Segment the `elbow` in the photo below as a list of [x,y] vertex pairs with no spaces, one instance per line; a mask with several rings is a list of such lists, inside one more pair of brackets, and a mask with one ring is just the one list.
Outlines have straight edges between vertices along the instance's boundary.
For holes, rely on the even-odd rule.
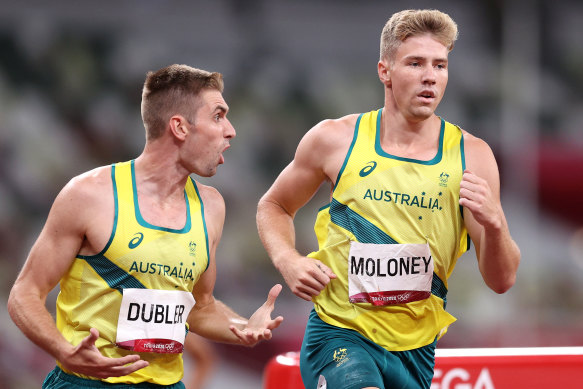
[[28,285],[17,279],[11,290],[6,304],[8,313],[12,319],[12,320],[16,322],[22,314],[23,311],[36,304],[37,302],[43,306],[46,301],[46,295],[42,296],[37,289]]
[[272,204],[273,202],[268,196],[267,192],[266,194],[263,195],[258,202],[257,207],[257,215],[260,215],[263,211],[264,213],[265,208]]
[[511,279],[513,280],[506,280],[508,281],[498,283],[494,285],[489,285],[490,289],[494,291],[495,293],[499,294],[503,294],[510,290],[514,284],[515,283],[515,279]]
[[257,222],[259,222],[265,218],[269,220],[272,215],[277,214],[287,215],[293,218],[296,212],[291,212],[280,202],[276,199],[269,196],[269,192],[260,199],[257,206],[256,217]]
[[15,290],[17,288],[13,287],[9,295],[7,302],[7,310],[11,318],[14,320],[14,318],[18,309],[18,305],[22,305],[18,303],[17,294]]
[[261,197],[257,205],[257,211],[256,213],[258,219],[262,214],[264,211],[266,206],[268,206],[269,202],[265,195],[262,197]]
[[521,258],[520,250],[517,249],[515,254],[511,256],[503,266],[499,266],[487,269],[485,268],[481,268],[483,277],[488,287],[497,294],[503,294],[509,291],[514,285],[517,279],[517,274]]
[[516,273],[512,274],[494,281],[487,282],[488,287],[493,291],[498,294],[503,294],[509,291],[514,285],[516,281]]

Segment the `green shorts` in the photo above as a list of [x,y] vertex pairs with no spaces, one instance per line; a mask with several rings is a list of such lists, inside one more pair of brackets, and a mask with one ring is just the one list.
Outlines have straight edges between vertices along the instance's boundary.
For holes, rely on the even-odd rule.
[[312,309],[307,325],[300,355],[300,367],[302,378],[306,389],[360,389],[364,387],[377,387],[383,389],[397,388],[402,389],[409,389],[430,388],[434,372],[436,341],[426,346],[412,350],[396,352],[390,352],[371,341],[355,331],[330,325],[322,321]]
[[180,381],[171,385],[159,385],[151,383],[127,384],[114,384],[96,380],[86,379],[65,373],[64,371],[57,366],[48,374],[43,383],[42,388],[45,389],[64,389],[87,388],[106,388],[110,389],[125,388],[156,389],[160,388],[179,389],[185,389],[184,384]]

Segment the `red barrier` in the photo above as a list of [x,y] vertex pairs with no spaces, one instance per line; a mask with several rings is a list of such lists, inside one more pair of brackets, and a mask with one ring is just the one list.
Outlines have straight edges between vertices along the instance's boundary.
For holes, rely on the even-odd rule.
[[[476,349],[437,349],[435,372],[430,389],[546,389],[551,388],[570,389],[583,388],[583,347],[559,347],[557,348],[498,348]],[[299,370],[299,352],[290,352],[271,358],[264,371],[264,389],[304,389]]]
[[431,389],[481,389],[556,388],[565,389],[583,388],[583,347],[561,347],[557,348],[503,348],[481,349],[436,349],[436,364]]
[[273,357],[267,364],[264,370],[263,382],[264,384],[264,389],[305,389],[301,378],[299,366],[299,352],[287,352]]

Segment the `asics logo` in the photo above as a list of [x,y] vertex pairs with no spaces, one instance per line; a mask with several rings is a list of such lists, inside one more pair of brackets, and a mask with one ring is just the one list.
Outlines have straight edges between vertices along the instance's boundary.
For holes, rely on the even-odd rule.
[[136,248],[142,241],[144,236],[143,233],[137,232],[139,233],[134,234],[134,238],[130,240],[129,244],[128,245],[129,248],[132,249]]
[[361,177],[365,177],[371,173],[376,167],[377,166],[377,162],[373,161],[370,161],[359,173],[359,174]]

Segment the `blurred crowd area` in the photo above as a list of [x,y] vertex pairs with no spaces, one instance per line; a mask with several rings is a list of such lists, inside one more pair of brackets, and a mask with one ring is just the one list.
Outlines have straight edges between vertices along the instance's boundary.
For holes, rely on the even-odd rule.
[[[247,317],[261,304],[273,283],[283,282],[263,250],[255,228],[256,203],[293,156],[296,145],[306,131],[321,120],[379,108],[383,103],[383,90],[376,73],[380,31],[392,12],[407,8],[437,8],[450,14],[459,25],[460,37],[450,57],[448,90],[436,113],[490,143],[501,168],[502,200],[511,230],[523,253],[517,284],[506,295],[496,295],[482,283],[473,251],[462,256],[451,280],[447,309],[458,318],[438,347],[510,347],[583,345],[583,105],[583,24],[583,4],[579,1],[428,1],[326,0],[104,1],[0,1],[0,294],[5,302],[15,278],[42,227],[56,194],[73,176],[97,166],[132,159],[142,151],[145,139],[139,111],[142,84],[146,73],[176,62],[223,73],[230,120],[238,132],[215,178],[201,180],[218,188],[226,200],[227,214],[222,243],[217,253],[218,277],[215,295]],[[278,353],[299,349],[310,305],[284,289],[275,310],[286,318],[272,340],[250,349],[216,344],[223,364],[221,379],[236,379],[240,387],[257,387],[265,361]],[[3,308],[0,315],[0,387],[35,388],[55,363],[19,333]],[[305,254],[316,249],[313,227],[316,210],[329,201],[324,187],[296,218],[298,248]],[[55,289],[47,306],[54,310]]]

